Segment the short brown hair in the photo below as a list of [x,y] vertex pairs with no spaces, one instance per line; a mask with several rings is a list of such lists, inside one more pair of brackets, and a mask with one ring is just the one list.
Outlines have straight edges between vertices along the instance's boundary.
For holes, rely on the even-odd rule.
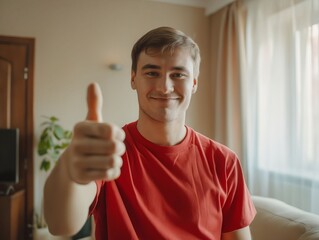
[[181,47],[182,48],[188,48],[194,63],[194,75],[196,79],[199,75],[200,57],[200,51],[198,46],[193,40],[193,39],[188,36],[181,31],[170,27],[159,27],[148,32],[138,40],[135,44],[132,49],[131,55],[132,61],[132,71],[136,72],[137,68],[137,64],[139,56],[142,51],[149,52],[152,50],[157,50],[163,53],[167,51],[173,52],[177,48]]

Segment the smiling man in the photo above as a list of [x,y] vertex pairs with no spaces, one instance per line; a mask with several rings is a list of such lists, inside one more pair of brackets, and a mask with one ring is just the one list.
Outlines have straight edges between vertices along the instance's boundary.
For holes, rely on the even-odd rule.
[[[150,31],[138,40],[132,49],[132,63],[131,86],[137,93],[139,105],[139,116],[137,121],[126,125],[122,128],[102,122],[101,113],[102,97],[98,86],[94,83],[88,87],[88,113],[87,120],[77,124],[74,129],[74,135],[71,143],[50,175],[46,183],[44,195],[44,205],[45,215],[50,231],[57,235],[70,235],[76,233],[84,223],[89,214],[93,214],[96,222],[96,239],[174,239],[247,240],[251,239],[249,226],[255,215],[255,210],[246,186],[238,158],[230,149],[200,134],[185,124],[186,113],[192,96],[197,91],[200,60],[199,48],[192,39],[180,31],[167,27],[162,27]],[[58,194],[59,198],[53,198]]]
[[[186,48],[179,48],[171,52],[166,50],[166,52],[161,52],[155,49],[149,49],[139,54],[138,61],[136,68],[132,70],[131,85],[137,92],[139,104],[139,119],[137,125],[139,132],[147,139],[159,145],[174,145],[182,141],[186,134],[185,119],[186,111],[189,105],[191,99],[191,95],[196,92],[197,84],[197,79],[194,78],[194,65],[193,60],[190,54],[190,50]],[[155,127],[162,130],[155,134],[151,131],[149,131]],[[171,135],[168,137],[165,135]]]

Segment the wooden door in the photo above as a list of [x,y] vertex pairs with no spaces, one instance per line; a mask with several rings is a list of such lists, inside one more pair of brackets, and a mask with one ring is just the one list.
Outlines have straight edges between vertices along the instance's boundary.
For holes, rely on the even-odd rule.
[[1,111],[0,118],[0,128],[10,128],[10,115],[11,109],[10,111],[11,101],[11,64],[8,60],[0,58],[0,107]]
[[[20,133],[19,146],[19,182],[13,185],[15,191],[24,190],[25,194],[24,200],[25,204],[25,211],[23,215],[25,228],[23,235],[23,239],[32,239],[33,213],[34,206],[33,201],[33,113],[33,76],[34,54],[34,39],[27,38],[0,36],[0,128],[18,128]],[[0,184],[0,190],[5,191],[8,186],[4,184]]]

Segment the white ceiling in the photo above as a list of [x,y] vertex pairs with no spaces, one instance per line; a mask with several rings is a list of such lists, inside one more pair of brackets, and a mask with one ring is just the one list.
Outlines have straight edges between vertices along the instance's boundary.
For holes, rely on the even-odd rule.
[[176,4],[190,6],[196,7],[205,8],[205,11],[206,15],[209,15],[213,13],[223,7],[236,0],[148,0],[151,1],[155,1],[168,3],[172,4]]

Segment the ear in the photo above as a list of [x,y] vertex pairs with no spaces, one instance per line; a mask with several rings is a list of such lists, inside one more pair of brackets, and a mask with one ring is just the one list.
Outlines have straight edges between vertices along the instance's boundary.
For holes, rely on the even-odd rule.
[[136,88],[135,79],[136,75],[135,71],[132,70],[131,73],[131,87],[134,91]]
[[194,94],[197,90],[197,85],[198,87],[197,80],[198,79],[193,79],[193,81],[192,94]]

